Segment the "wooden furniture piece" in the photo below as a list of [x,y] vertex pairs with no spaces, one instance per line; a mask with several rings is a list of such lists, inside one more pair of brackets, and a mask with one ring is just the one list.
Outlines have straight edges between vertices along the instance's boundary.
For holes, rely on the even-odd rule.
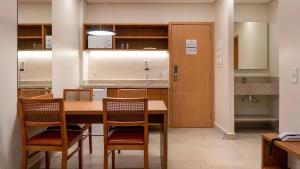
[[290,142],[276,141],[274,142],[271,156],[269,153],[269,143],[273,140],[271,139],[277,138],[278,134],[274,133],[270,133],[268,134],[262,134],[262,166],[261,164],[262,169],[289,169],[288,164],[288,154],[291,154],[299,159],[300,159],[300,142]]
[[[93,90],[91,89],[64,89],[63,94],[65,102],[66,101],[92,101],[93,99]],[[89,153],[92,154],[92,128],[91,124],[85,124],[83,125],[67,125],[67,129],[75,130],[79,130],[82,132],[88,131],[86,135],[83,136],[83,140],[87,139],[88,137],[89,141]]]
[[[107,29],[112,30],[116,32],[116,36],[113,36],[112,49],[115,50],[168,50],[168,24],[101,24],[101,27]],[[82,47],[86,50],[106,50],[109,48],[95,49],[88,49],[88,37],[87,30],[92,29],[100,28],[100,24],[84,24],[83,35],[84,46]]]
[[[108,157],[111,150],[112,156],[112,168],[115,169],[115,150],[144,150],[144,169],[148,169],[148,107],[148,103],[147,98],[104,98],[103,101],[103,120],[104,142],[104,169],[108,169]],[[138,127],[136,126],[143,127],[143,131],[134,127]]]
[[170,121],[172,127],[201,128],[199,127],[209,128],[213,127],[213,104],[213,93],[214,83],[213,78],[214,66],[213,59],[214,61],[213,53],[214,49],[213,44],[213,23],[170,23],[170,43],[171,47],[170,52],[171,52],[170,63],[170,78],[171,82],[170,97],[171,106],[170,104],[171,117]]
[[49,94],[51,93],[51,89],[20,89],[19,92],[19,97],[17,98],[29,98],[42,95]]
[[132,98],[147,97],[147,89],[118,89],[118,92],[117,97],[122,98]]
[[52,34],[52,28],[51,24],[19,24],[18,27],[18,50],[52,50],[50,49],[46,49],[46,36],[51,36]]
[[[64,103],[63,99],[20,99],[19,103],[20,105],[20,109],[19,116],[21,129],[22,143],[22,169],[27,169],[28,161],[28,157],[29,151],[45,151],[46,161],[46,169],[50,169],[50,152],[54,151],[58,151],[62,152],[62,160],[61,169],[67,169],[67,160],[71,158],[78,151],[79,161],[79,168],[82,169],[82,133],[78,131],[67,131],[66,126],[66,122],[64,108]],[[46,130],[42,132],[31,137],[28,136],[28,128],[42,128],[53,127],[57,126],[61,128],[61,130],[54,131]],[[72,146],[78,142],[78,147],[72,153],[68,154],[68,149],[72,147]]]
[[[147,90],[147,96],[148,100],[162,100],[164,101],[166,106],[168,107],[168,90],[170,89],[166,88],[142,88],[140,89]],[[107,91],[107,96],[110,97],[118,97],[118,91],[121,89],[126,89],[126,90],[129,88],[108,88]]]
[[[67,121],[69,123],[103,123],[103,108],[102,101],[79,101],[81,102],[75,101],[65,101],[65,109]],[[163,100],[148,100],[148,122],[153,123],[160,124],[161,129],[160,132],[160,147],[161,167],[163,169],[167,169],[168,159],[168,110]]]

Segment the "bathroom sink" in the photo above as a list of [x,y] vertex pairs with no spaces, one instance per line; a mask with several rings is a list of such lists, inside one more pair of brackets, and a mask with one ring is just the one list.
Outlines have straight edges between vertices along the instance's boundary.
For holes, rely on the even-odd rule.
[[238,77],[236,78],[235,79],[235,84],[234,89],[235,95],[278,95],[279,93],[279,85],[278,80],[277,78],[265,77]]

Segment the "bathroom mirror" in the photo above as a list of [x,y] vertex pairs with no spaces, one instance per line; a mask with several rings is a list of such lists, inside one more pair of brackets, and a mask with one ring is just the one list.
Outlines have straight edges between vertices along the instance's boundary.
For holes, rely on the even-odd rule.
[[268,69],[268,24],[265,22],[235,22],[234,51],[234,65],[235,69],[247,69],[249,70],[254,69],[259,70]]

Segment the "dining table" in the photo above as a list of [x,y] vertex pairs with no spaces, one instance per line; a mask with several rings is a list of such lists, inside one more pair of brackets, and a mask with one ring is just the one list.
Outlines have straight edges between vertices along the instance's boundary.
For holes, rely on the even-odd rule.
[[[64,101],[64,110],[66,115],[66,119],[67,123],[75,123],[82,124],[86,123],[93,124],[99,124],[103,123],[103,104],[102,100],[98,101]],[[160,149],[161,169],[167,169],[168,159],[168,109],[163,100],[148,100],[148,122],[154,124],[158,124],[160,131]]]

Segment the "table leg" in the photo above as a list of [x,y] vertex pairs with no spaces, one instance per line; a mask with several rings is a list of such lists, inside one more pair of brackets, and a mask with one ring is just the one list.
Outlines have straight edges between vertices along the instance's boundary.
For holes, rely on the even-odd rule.
[[161,168],[163,169],[167,169],[168,163],[168,116],[166,113],[164,116],[163,124],[161,124],[160,142],[160,148],[161,164]]

